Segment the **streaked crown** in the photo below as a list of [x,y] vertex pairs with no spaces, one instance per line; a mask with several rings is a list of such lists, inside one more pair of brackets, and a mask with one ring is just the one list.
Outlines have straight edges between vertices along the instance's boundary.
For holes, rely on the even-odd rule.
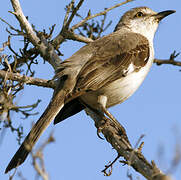
[[136,33],[139,33],[143,35],[149,39],[151,42],[158,27],[159,22],[165,17],[175,12],[174,10],[162,11],[164,12],[157,13],[149,8],[147,7],[136,7],[138,8],[134,8],[126,12],[121,18],[118,24],[115,29],[115,31],[122,29],[126,29]]
[[155,20],[154,15],[158,14],[149,8],[147,7],[136,7],[138,8],[134,8],[126,12],[121,18],[118,24],[115,29],[115,32],[123,27],[124,27],[136,33],[139,33],[146,36],[149,39],[153,39],[153,37],[157,29],[158,25],[158,21]]

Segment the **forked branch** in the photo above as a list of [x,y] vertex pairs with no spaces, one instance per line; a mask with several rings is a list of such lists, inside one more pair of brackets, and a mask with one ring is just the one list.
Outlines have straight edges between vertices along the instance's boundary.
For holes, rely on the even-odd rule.
[[23,12],[20,5],[19,0],[11,0],[12,6],[13,6],[14,12],[10,12],[15,15],[20,24],[21,28],[26,32],[27,36],[27,37],[32,44],[38,49],[41,56],[52,65],[52,67],[56,70],[58,66],[61,61],[61,60],[57,54],[56,53],[53,46],[52,46],[50,42],[49,44],[44,36],[43,38],[43,33],[36,34],[32,27],[23,13]]
[[170,58],[165,60],[157,59],[154,60],[154,63],[158,64],[156,65],[168,64],[177,66],[181,66],[181,61],[175,61],[175,58],[179,56],[180,54],[181,53],[176,53],[176,51],[174,51],[170,56]]
[[8,80],[16,81],[24,83],[29,85],[33,85],[49,88],[53,88],[54,90],[55,86],[56,86],[54,81],[47,80],[43,79],[30,77],[23,75],[22,75],[18,73],[9,72],[2,70],[0,70],[0,78],[4,78],[2,79],[6,78]]

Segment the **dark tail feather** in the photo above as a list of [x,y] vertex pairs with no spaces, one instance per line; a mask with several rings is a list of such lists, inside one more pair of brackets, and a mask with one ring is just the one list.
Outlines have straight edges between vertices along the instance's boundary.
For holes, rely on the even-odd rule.
[[6,169],[5,172],[6,173],[12,169],[17,167],[23,163],[27,157],[29,153],[29,152],[24,145],[25,144],[22,144],[11,160]]
[[72,116],[81,111],[86,108],[85,107],[81,102],[80,104],[80,102],[77,97],[76,99],[74,99],[64,105],[64,106],[57,115],[54,120],[54,124],[56,124],[62,121],[71,116]]
[[13,157],[7,167],[5,171],[5,173],[6,173],[12,169],[17,167],[23,163],[27,157],[29,153],[32,149],[36,142],[47,127],[56,116],[62,108],[64,105],[64,103],[65,91],[62,90],[53,96],[52,100],[48,106],[45,111],[40,118],[33,127],[30,132],[25,139],[23,143]]

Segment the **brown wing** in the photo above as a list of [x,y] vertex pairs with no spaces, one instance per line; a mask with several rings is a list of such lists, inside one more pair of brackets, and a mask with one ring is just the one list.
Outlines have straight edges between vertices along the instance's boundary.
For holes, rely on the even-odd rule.
[[147,39],[143,36],[139,34],[132,33],[128,33],[120,37],[114,37],[111,41],[106,44],[102,44],[100,48],[87,62],[82,68],[79,74],[77,79],[77,83],[75,87],[75,91],[84,91],[95,90],[100,88],[107,84],[127,75],[129,72],[128,68],[131,62],[134,68],[134,71],[139,71],[140,68],[145,66],[148,60],[149,56],[149,43]]

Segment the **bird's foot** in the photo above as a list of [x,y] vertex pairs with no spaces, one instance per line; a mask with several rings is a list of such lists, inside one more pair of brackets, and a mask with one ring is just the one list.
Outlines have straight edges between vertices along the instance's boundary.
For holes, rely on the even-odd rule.
[[105,139],[101,137],[100,134],[105,127],[107,123],[107,119],[103,118],[102,120],[97,121],[95,125],[97,128],[97,135],[100,139],[104,140]]

